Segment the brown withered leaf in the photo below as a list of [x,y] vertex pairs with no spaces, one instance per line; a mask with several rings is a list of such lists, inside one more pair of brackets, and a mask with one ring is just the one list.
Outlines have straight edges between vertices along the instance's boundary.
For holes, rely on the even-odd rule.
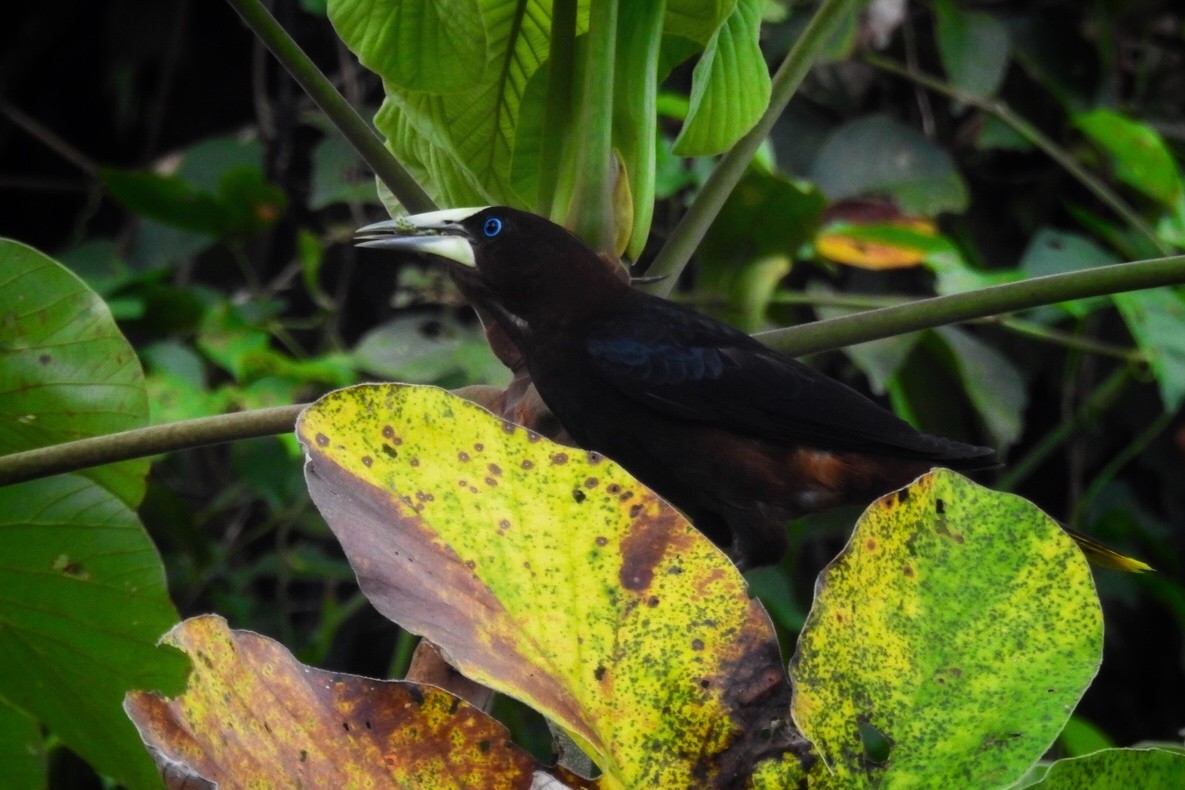
[[162,639],[191,656],[194,666],[186,692],[170,700],[154,693],[130,692],[124,706],[171,788],[264,786],[343,787],[530,788],[535,781],[553,781],[532,757],[511,742],[505,728],[480,710],[439,689],[414,683],[376,680],[304,667],[280,643],[250,632],[230,630],[222,618],[210,615],[186,620]]

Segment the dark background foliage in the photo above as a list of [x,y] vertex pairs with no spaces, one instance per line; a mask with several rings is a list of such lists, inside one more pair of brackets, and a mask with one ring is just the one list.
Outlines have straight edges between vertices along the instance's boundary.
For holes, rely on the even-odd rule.
[[[0,38],[0,233],[58,256],[105,296],[146,363],[156,421],[300,401],[357,380],[396,378],[452,386],[506,378],[487,354],[471,315],[434,272],[358,253],[347,244],[352,228],[384,216],[364,169],[225,4],[184,0],[52,1],[13,8]],[[1107,618],[1105,664],[1077,713],[1116,744],[1178,739],[1185,693],[1185,566],[1185,427],[1179,414],[1167,414],[1157,383],[1144,367],[1109,397],[1104,386],[1127,363],[990,323],[970,329],[1024,385],[1019,437],[1005,455],[1015,467],[1063,425],[1068,437],[1012,488],[1047,511],[1152,562],[1160,573],[1136,578],[1102,570],[1097,576]],[[141,516],[166,561],[172,593],[182,615],[219,611],[235,626],[277,636],[307,663],[375,676],[401,673],[412,644],[361,599],[344,558],[305,496],[294,442],[263,439],[172,455],[156,462]],[[1121,260],[1150,256],[1077,181],[1031,145],[984,142],[1001,131],[998,119],[855,58],[816,69],[774,132],[773,157],[781,173],[823,186],[828,221],[865,210],[834,184],[862,178],[858,163],[825,158],[838,129],[878,117],[914,131],[930,150],[946,151],[968,194],[961,208],[928,212],[981,276],[1010,269],[1042,243],[1055,253],[1083,238]],[[1003,22],[1014,44],[998,95],[1072,155],[1097,170],[1141,211],[1151,211],[1146,198],[1122,182],[1070,122],[1071,113],[1097,106],[1113,108],[1158,130],[1181,162],[1185,148],[1185,39],[1181,11],[1166,0],[1138,2],[985,2],[967,6]],[[992,436],[949,349],[931,332],[909,349],[889,380],[877,382],[868,359],[833,351],[811,362],[897,407],[929,429],[990,444]],[[777,294],[929,295],[942,284],[931,266],[877,272],[828,263],[815,245],[793,249],[795,264],[761,300],[753,329],[813,319],[812,306]],[[814,576],[842,544],[856,514],[846,512],[793,525],[794,549],[780,570],[754,576],[790,646],[809,603]],[[357,106],[377,108],[382,89],[337,40],[315,1],[275,3],[278,18]],[[679,296],[738,321],[762,280],[741,283],[703,254],[684,278]],[[943,74],[932,6],[911,4],[904,25],[888,28],[883,55],[931,74]],[[1077,313],[1038,310],[1037,325],[1119,349],[1134,348],[1120,313],[1106,306]],[[700,181],[705,163],[665,157],[654,238],[662,239]],[[776,64],[802,21],[772,5],[767,57]],[[137,173],[175,174],[170,214]],[[60,757],[54,770],[63,787],[79,781],[86,770]],[[688,90],[690,65],[668,80],[671,96]],[[1091,399],[1103,401],[1081,421],[1074,418]],[[514,722],[527,714],[507,704],[503,713]]]

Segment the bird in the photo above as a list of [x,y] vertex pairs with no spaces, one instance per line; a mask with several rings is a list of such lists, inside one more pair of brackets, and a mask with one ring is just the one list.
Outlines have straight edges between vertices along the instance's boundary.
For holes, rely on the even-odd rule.
[[[788,546],[786,525],[797,517],[847,504],[864,504],[906,485],[936,465],[967,473],[1000,465],[994,450],[922,432],[850,387],[720,321],[632,286],[619,265],[607,261],[565,228],[533,213],[504,206],[438,210],[371,224],[356,231],[356,245],[443,260],[463,295],[514,346],[543,402],[578,446],[609,457],[678,509],[743,570],[780,561]],[[1119,553],[1078,534],[1085,552],[1106,565],[1121,566]]]

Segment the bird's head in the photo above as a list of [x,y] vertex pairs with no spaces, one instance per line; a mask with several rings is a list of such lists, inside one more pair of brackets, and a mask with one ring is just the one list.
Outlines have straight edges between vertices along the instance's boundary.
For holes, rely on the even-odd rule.
[[568,230],[538,215],[504,206],[487,207],[443,210],[408,216],[369,225],[356,231],[357,246],[384,249],[436,257],[447,260],[455,279],[470,300],[521,327],[549,317],[570,316],[629,287],[618,266],[605,261]]

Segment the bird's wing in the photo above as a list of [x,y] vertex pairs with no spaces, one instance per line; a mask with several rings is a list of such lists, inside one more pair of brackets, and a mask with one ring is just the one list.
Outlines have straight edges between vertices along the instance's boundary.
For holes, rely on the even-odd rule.
[[649,299],[627,311],[604,317],[587,330],[585,345],[593,370],[625,395],[662,414],[763,439],[827,449],[848,450],[936,460],[981,458],[991,454],[989,450],[921,433],[850,388],[785,355],[773,351],[738,330],[672,303]]

